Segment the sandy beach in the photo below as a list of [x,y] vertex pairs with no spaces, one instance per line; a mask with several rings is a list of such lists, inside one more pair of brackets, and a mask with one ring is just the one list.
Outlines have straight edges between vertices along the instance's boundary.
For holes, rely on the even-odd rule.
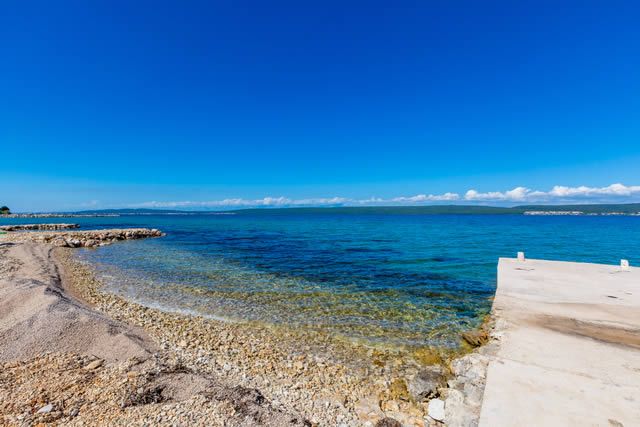
[[[5,425],[35,425],[42,422],[54,425],[140,424],[183,425],[321,425],[414,426],[439,425],[437,408],[429,400],[445,399],[451,385],[464,389],[464,385],[474,383],[481,393],[482,377],[460,380],[472,364],[478,365],[474,354],[449,363],[451,356],[427,349],[410,355],[387,349],[370,348],[320,333],[254,323],[232,323],[145,307],[101,290],[101,285],[89,266],[78,261],[71,248],[39,243],[42,232],[4,234],[0,240],[0,293],[0,362],[4,363],[0,380],[0,411]],[[480,408],[466,408],[462,398],[459,409],[477,416]],[[47,241],[55,241],[51,232],[47,232]]]

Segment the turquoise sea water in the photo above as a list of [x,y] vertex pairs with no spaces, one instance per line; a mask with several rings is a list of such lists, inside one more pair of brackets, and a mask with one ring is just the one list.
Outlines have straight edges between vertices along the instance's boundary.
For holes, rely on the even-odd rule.
[[[42,222],[79,222],[83,228],[102,228],[140,226],[159,228],[168,234],[163,238],[124,242],[92,250],[79,250],[82,258],[95,264],[109,291],[125,295],[146,305],[234,320],[252,320],[326,330],[353,339],[380,344],[457,346],[461,331],[475,327],[489,310],[496,283],[496,265],[499,257],[514,257],[517,251],[526,251],[527,257],[615,264],[625,257],[637,266],[640,262],[640,217],[553,217],[509,215],[417,215],[339,214],[327,212],[269,215],[257,213],[230,215],[157,215],[38,220]],[[33,222],[28,219],[2,221],[2,223]]]

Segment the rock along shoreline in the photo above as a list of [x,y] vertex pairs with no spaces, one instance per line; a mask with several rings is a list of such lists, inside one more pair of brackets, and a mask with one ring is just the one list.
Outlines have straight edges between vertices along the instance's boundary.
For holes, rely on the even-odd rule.
[[[50,244],[57,247],[68,247],[72,248],[83,247],[89,247],[87,248],[102,246],[120,241],[165,236],[160,230],[144,228],[129,228],[127,229],[112,229],[98,230],[76,231],[31,232],[12,234],[10,238],[14,242],[29,242]],[[68,228],[77,228],[72,224],[41,224],[37,226],[45,228],[17,228],[17,230],[30,230],[34,229],[43,230],[58,230]],[[6,231],[16,231],[8,229]],[[12,227],[21,227],[19,226],[9,226]],[[56,229],[55,226],[61,226]]]
[[38,230],[54,230],[71,229],[75,229],[80,228],[79,224],[53,223],[50,224],[46,223],[41,224],[24,224],[8,225],[0,226],[0,230],[5,231],[15,231]]

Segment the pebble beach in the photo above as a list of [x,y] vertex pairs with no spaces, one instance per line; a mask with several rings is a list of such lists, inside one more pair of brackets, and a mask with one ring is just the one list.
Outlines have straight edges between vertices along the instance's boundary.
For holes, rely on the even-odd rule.
[[[253,322],[226,322],[183,313],[173,313],[134,303],[120,296],[105,292],[90,265],[79,261],[71,245],[60,245],[63,236],[39,232],[11,233],[1,236],[3,269],[11,273],[3,283],[5,289],[15,283],[30,254],[18,249],[33,246],[50,255],[36,259],[50,264],[49,280],[60,283],[60,298],[76,301],[83,307],[125,327],[135,328],[145,346],[143,354],[115,360],[104,354],[84,354],[62,346],[28,357],[5,357],[0,386],[2,421],[8,425],[35,425],[41,422],[53,425],[155,424],[166,425],[239,425],[398,426],[474,425],[479,410],[484,382],[483,363],[486,346],[465,355],[434,348],[423,348],[412,351],[366,346],[316,331],[308,331]],[[102,233],[105,242],[93,231],[74,232],[74,239],[80,242],[91,240],[93,245],[111,243],[123,239],[162,235],[159,231],[116,232]],[[477,345],[486,340],[476,337]],[[0,345],[10,345],[4,338]]]

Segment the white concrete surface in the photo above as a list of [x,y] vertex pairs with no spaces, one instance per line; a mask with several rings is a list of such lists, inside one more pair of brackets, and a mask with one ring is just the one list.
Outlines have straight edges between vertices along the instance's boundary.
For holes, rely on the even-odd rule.
[[533,260],[500,259],[498,267],[498,285],[493,308],[497,319],[497,334],[502,335],[496,352],[489,364],[480,420],[480,427],[518,426],[640,426],[640,268],[631,267],[626,272],[619,266]]

